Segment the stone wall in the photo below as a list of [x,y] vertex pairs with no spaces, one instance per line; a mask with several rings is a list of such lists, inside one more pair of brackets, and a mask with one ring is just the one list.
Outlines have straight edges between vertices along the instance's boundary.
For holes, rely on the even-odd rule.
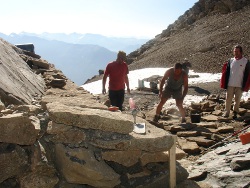
[[[108,111],[106,106],[97,102],[94,96],[79,88],[77,89],[68,85],[64,86],[72,88],[65,91],[53,88],[49,89],[42,100],[42,105],[49,114],[49,121],[47,131],[43,138],[46,142],[46,151],[54,151],[47,154],[62,177],[69,183],[73,184],[90,185],[94,187],[117,187],[121,186],[130,187],[136,187],[154,182],[155,179],[168,174],[168,151],[173,144],[173,137],[165,131],[163,131],[138,117],[138,121],[146,123],[146,134],[138,134],[133,131],[133,119],[132,115],[119,112],[114,112]],[[178,171],[179,175],[178,182],[184,181],[187,177],[186,171],[183,169]],[[184,157],[183,153],[179,153],[178,158]],[[166,177],[166,185],[169,184]]]

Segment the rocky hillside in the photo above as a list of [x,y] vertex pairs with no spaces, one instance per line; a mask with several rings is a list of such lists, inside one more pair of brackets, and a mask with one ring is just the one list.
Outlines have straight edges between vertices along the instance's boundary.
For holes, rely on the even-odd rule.
[[194,71],[205,72],[220,72],[223,62],[232,56],[232,47],[236,44],[242,44],[245,56],[250,56],[250,50],[250,1],[246,0],[199,0],[194,6],[183,15],[160,34],[142,46],[137,50],[128,55],[128,61],[130,69],[133,70],[148,67],[167,67],[171,66],[177,62],[183,62],[184,58],[187,58],[192,63]]

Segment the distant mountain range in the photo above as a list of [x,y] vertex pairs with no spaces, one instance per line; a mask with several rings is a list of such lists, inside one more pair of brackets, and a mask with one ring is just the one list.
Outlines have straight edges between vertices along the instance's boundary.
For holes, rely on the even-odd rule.
[[77,44],[91,44],[101,46],[115,52],[122,50],[126,52],[127,53],[129,53],[141,47],[142,44],[146,43],[149,39],[126,38],[116,37],[107,37],[102,35],[96,34],[91,34],[89,33],[85,34],[73,33],[69,34],[59,33],[44,33],[40,34],[28,33],[23,32],[18,35],[34,36],[49,40],[56,40],[68,43]]
[[39,55],[44,59],[55,65],[57,69],[60,69],[67,77],[78,85],[82,85],[87,79],[91,78],[95,75],[97,75],[100,69],[105,69],[107,63],[112,61],[116,59],[117,51],[122,50],[128,53],[135,50],[148,40],[147,39],[125,38],[120,38],[106,37],[101,35],[91,34],[79,34],[75,33],[69,34],[58,33],[54,34],[50,33],[37,34],[31,33],[23,33],[17,34],[13,33],[9,35],[7,35],[0,33],[0,37],[13,44],[33,43],[35,47],[35,53]]

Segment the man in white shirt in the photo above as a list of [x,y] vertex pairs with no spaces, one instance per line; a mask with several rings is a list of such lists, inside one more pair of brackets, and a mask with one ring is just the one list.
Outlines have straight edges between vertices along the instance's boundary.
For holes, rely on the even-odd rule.
[[234,48],[233,52],[234,54],[234,58],[231,58],[227,63],[227,65],[225,73],[225,78],[224,89],[227,89],[227,92],[225,112],[223,115],[225,117],[229,117],[233,98],[234,98],[235,102],[233,110],[233,119],[237,118],[237,114],[239,111],[240,102],[242,95],[243,91],[248,91],[249,89],[249,80],[250,62],[242,55],[243,51],[241,46],[237,44]]

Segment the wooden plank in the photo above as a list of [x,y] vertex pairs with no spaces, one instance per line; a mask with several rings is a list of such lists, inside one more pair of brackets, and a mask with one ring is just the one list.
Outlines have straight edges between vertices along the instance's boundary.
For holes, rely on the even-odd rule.
[[174,143],[170,149],[169,152],[169,187],[171,188],[175,188],[176,186],[176,141],[177,139],[175,135],[173,135]]

